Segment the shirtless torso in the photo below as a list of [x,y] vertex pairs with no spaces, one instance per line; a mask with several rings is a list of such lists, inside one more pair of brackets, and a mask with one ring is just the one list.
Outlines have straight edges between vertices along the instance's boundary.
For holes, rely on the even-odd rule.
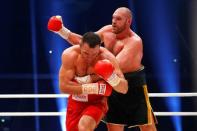
[[[90,49],[81,54],[82,50],[78,44],[67,49],[63,52],[62,59],[62,65],[60,69],[59,76],[60,80],[60,84],[64,84],[59,88],[63,87],[62,88],[61,90],[65,93],[72,94],[80,94],[82,93],[81,86],[75,84],[71,81],[77,76],[80,77],[88,75],[94,75],[94,66],[96,62],[103,59],[107,59],[111,61],[112,62],[116,73],[119,77],[124,78],[124,77],[120,69],[116,59],[108,50],[102,47],[101,46],[98,53],[95,53],[95,50],[92,50]],[[114,89],[121,92],[121,90],[124,88],[120,86],[118,86],[114,88]]]
[[142,65],[141,66],[141,62],[143,54],[142,41],[140,37],[132,31],[130,29],[130,34],[125,36],[121,38],[118,38],[118,36],[112,32],[112,26],[110,25],[104,27],[97,32],[101,37],[104,43],[105,48],[106,48],[115,55],[117,60],[118,60],[119,64],[120,67],[124,74],[125,73],[136,71],[140,69]]
[[[131,30],[130,26],[132,22],[132,13],[129,9],[124,7],[120,7],[113,13],[112,18],[112,24],[105,26],[96,32],[100,37],[104,43],[104,47],[106,48],[115,56],[121,70],[126,76],[132,76],[133,73],[138,73],[136,78],[127,78],[127,81],[131,81],[136,79],[140,81],[142,80],[145,81],[145,77],[138,79],[138,78],[142,72],[144,73],[142,62],[143,52],[143,47],[141,38],[137,34]],[[138,100],[131,102],[126,103],[126,101],[132,99],[137,97],[134,97],[139,95],[132,95],[133,90],[129,90],[127,95],[119,97],[119,94],[115,95],[112,95],[108,101],[109,106],[109,110],[107,116],[110,120],[105,121],[107,122],[108,131],[123,131],[126,124],[131,127],[138,125],[141,130],[145,131],[149,130],[154,131],[156,130],[153,119],[154,115],[150,112],[152,112],[151,106],[146,106],[149,104],[144,97]],[[76,33],[72,32],[63,26],[63,28],[57,33],[66,40],[73,45],[80,44],[81,39],[82,37]],[[152,115],[147,118],[147,115],[141,116],[135,115],[137,118],[129,117],[129,120],[124,113],[128,106],[138,105],[133,108],[140,107],[144,112],[148,112]],[[145,89],[143,85],[147,83],[138,83],[138,88],[140,85],[141,89]],[[142,90],[138,92],[143,96],[148,93]],[[128,110],[130,111],[126,112],[131,115],[137,112]],[[125,107],[116,107],[124,103]],[[141,101],[144,101],[144,105],[140,106]],[[137,123],[130,122],[136,119]],[[133,83],[130,83],[129,86],[133,86]],[[146,121],[138,120],[138,118],[142,119]],[[148,121],[152,121],[152,123],[148,123]],[[149,117],[153,120],[148,120]],[[138,89],[136,88],[129,88],[132,89]],[[123,97],[125,99],[119,99]],[[115,120],[120,120],[118,122]],[[147,126],[143,125],[146,124]],[[127,122],[124,121],[127,120]],[[141,75],[144,76],[146,75]],[[110,112],[111,109],[111,114]]]
[[[81,45],[76,45],[69,48],[65,49],[62,55],[62,64],[59,73],[59,80],[60,90],[65,93],[70,94],[68,100],[67,109],[66,124],[67,130],[73,130],[75,131],[83,129],[83,128],[92,131],[96,128],[96,126],[107,111],[107,101],[105,93],[113,89],[109,89],[112,88],[120,92],[128,89],[127,82],[124,78],[124,76],[120,69],[115,56],[106,49],[100,46],[100,42],[95,42],[99,36],[91,32],[84,34],[85,40],[89,41],[87,42],[82,41]],[[97,75],[95,70],[95,66],[99,64],[96,63],[103,61],[101,60],[106,60],[113,65],[116,75],[119,76],[120,81],[117,85],[109,86],[102,77]],[[85,83],[81,83],[83,77],[90,76],[95,75],[100,79],[97,84],[97,81],[82,81]],[[105,89],[100,92],[99,81]],[[93,47],[89,46],[92,44],[97,44]],[[79,77],[81,77],[81,81],[78,81]],[[103,70],[104,68],[106,66],[103,66]],[[93,43],[88,43],[88,42],[92,42]],[[78,77],[78,79],[75,78]]]

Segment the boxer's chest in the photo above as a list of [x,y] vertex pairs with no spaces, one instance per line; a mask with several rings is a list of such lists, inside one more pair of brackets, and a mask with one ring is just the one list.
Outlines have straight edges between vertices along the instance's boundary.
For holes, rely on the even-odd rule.
[[84,76],[89,74],[93,74],[94,73],[93,66],[89,65],[85,62],[81,60],[78,60],[77,64],[76,65],[76,74],[75,72],[76,76]]
[[124,47],[124,41],[122,40],[117,40],[115,36],[116,35],[111,34],[107,34],[106,36],[105,34],[104,41],[105,48],[106,48],[116,56]]

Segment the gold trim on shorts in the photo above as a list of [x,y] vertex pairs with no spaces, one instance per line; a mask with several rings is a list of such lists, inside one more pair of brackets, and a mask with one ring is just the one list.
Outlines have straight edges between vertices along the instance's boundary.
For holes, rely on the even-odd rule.
[[[127,127],[130,128],[142,126],[154,124],[153,123],[151,118],[153,114],[153,118],[156,124],[157,122],[157,120],[152,110],[151,104],[150,103],[148,94],[147,85],[143,85],[145,99],[147,104],[147,116],[148,122],[145,124],[143,124],[130,126]],[[127,126],[126,124],[119,124],[107,122],[103,121],[105,120],[100,120],[103,122],[107,124],[118,125]]]
[[[154,119],[155,123],[157,123],[157,121],[152,110],[151,104],[150,103],[148,94],[147,85],[143,85],[145,99],[147,104],[147,116],[148,122],[146,124],[136,125],[130,126],[127,128],[137,127],[142,126],[149,125],[153,124],[152,120]],[[153,114],[153,119],[151,119],[151,118]]]

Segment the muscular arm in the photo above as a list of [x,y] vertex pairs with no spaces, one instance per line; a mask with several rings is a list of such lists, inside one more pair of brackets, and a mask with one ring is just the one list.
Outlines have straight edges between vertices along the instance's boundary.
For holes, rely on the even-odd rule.
[[[64,34],[63,31],[65,30],[62,30],[66,27],[63,27],[62,29],[58,34],[63,38],[68,41],[71,45],[75,45],[80,44],[82,37],[82,36],[76,33],[72,32],[70,32],[67,39],[65,38],[63,34]],[[103,33],[106,32],[106,31],[111,29],[111,27],[112,26],[109,25],[105,26],[98,31],[94,33],[97,33],[100,37],[103,43]]]
[[69,32],[65,30],[69,30],[63,26],[61,30],[56,33],[59,35],[64,39],[68,41],[71,45],[75,45],[80,44],[80,43],[82,36],[80,35],[69,31]]
[[[101,81],[94,83],[82,83],[82,81],[84,82],[87,80],[83,81],[81,76],[81,81],[80,78],[76,79],[75,74],[76,74],[75,71],[76,69],[74,61],[77,59],[78,55],[78,53],[73,51],[72,48],[69,48],[64,51],[64,52],[62,56],[62,65],[60,69],[59,76],[59,83],[60,89],[63,93],[72,94],[94,94],[99,95],[108,96],[111,94],[112,88],[110,85],[105,82],[101,82]],[[73,80],[74,79],[78,82],[74,82]],[[102,85],[104,84],[105,86]],[[78,84],[79,83],[81,84]]]
[[82,89],[81,85],[71,80],[73,80],[74,79],[75,73],[74,65],[72,57],[68,54],[69,53],[64,51],[63,55],[62,56],[62,63],[59,73],[59,85],[61,92],[69,94],[80,94],[82,93]]
[[[62,23],[61,29],[58,31],[52,31],[54,32],[61,36],[62,38],[68,41],[71,45],[75,45],[80,44],[80,43],[82,36],[76,33],[72,32],[64,26],[61,16],[55,16],[56,21],[58,21]],[[106,25],[108,26],[105,26],[98,31],[94,33],[97,33],[100,37],[103,42],[103,35],[102,37],[103,32],[107,31],[108,29],[109,31],[110,25]],[[51,25],[55,26],[53,25],[55,24],[53,20],[49,20],[49,23],[54,23]]]
[[96,33],[100,36],[102,43],[104,41],[104,37],[103,34],[108,31],[111,31],[111,25],[107,25],[103,27],[102,28],[95,32]]
[[141,39],[132,40],[134,39],[131,40],[125,44],[123,49],[116,55],[116,58],[121,69],[123,73],[131,72],[134,71],[138,70],[141,66],[141,62],[143,54],[143,50],[142,43]]
[[104,53],[103,52],[102,56],[104,59],[108,59],[113,65],[115,70],[115,74],[117,74],[119,76],[120,80],[120,82],[117,86],[113,87],[114,90],[120,93],[126,94],[128,90],[128,85],[127,80],[125,80],[124,76],[118,64],[118,62],[113,54],[108,51],[108,50],[104,48],[100,48],[102,49]]
[[[63,34],[64,34],[64,29],[65,27],[62,28],[62,29],[58,34],[63,38],[68,41],[71,45],[75,45],[80,44],[80,42],[82,38],[82,36],[73,32],[70,32],[68,36],[68,38],[65,38]],[[94,33],[98,34],[101,39],[102,43],[103,41],[103,33],[107,31],[111,30],[111,25],[106,25],[108,26],[105,26],[96,32]]]
[[68,39],[66,39],[71,45],[75,45],[80,44],[80,42],[82,38],[82,36],[78,34],[71,32],[70,33],[68,37]]
[[47,24],[49,30],[53,32],[58,34],[59,35],[64,39],[68,41],[70,44],[75,45],[80,43],[82,36],[78,34],[72,32],[64,26],[62,19],[62,17],[58,15],[54,16],[53,16],[49,19],[48,24],[48,26]]

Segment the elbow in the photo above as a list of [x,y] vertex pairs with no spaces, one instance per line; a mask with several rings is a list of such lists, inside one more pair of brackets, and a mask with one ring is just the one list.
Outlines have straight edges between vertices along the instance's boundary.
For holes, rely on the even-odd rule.
[[59,84],[59,88],[61,93],[64,93],[63,86],[62,84]]
[[128,85],[125,85],[124,88],[121,93],[123,94],[127,94],[128,90]]
[[68,94],[68,92],[67,92],[65,84],[61,83],[59,83],[59,88],[61,93],[65,93]]
[[124,87],[123,89],[119,90],[116,91],[120,93],[123,94],[127,94],[128,90],[129,89]]
[[127,94],[128,90],[128,88],[125,88],[122,93],[123,94]]
[[[128,91],[128,82],[126,80],[124,81],[119,85],[119,88],[117,89],[117,92],[122,93],[122,94],[127,94]],[[118,89],[119,89],[119,90]]]
[[128,90],[128,83],[126,79],[123,84],[123,88],[124,87],[122,91],[122,94],[127,94]]

